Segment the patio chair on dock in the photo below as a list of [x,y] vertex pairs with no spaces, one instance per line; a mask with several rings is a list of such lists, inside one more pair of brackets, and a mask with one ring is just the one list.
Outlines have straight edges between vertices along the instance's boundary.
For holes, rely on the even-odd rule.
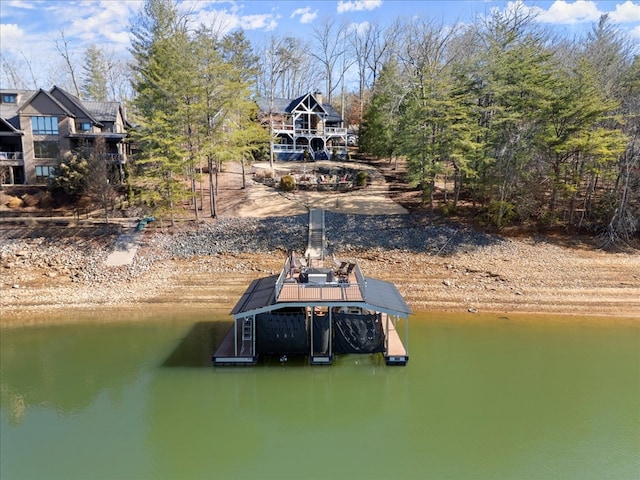
[[342,264],[336,272],[336,276],[337,275],[339,279],[347,280],[352,272],[356,265],[355,263],[346,262],[342,262]]

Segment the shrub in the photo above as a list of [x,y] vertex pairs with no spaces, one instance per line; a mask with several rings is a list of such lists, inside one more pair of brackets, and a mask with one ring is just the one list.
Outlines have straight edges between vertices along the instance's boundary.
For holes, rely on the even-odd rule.
[[356,184],[359,188],[360,187],[366,186],[368,178],[368,175],[366,171],[359,171],[356,176]]
[[442,206],[442,211],[443,215],[448,216],[456,214],[457,210],[457,209],[453,202],[449,201],[445,202]]
[[260,183],[264,183],[269,180],[273,180],[275,176],[274,170],[270,169],[260,169],[255,172],[254,176],[254,180]]
[[286,176],[281,177],[280,184],[280,189],[287,192],[292,191],[295,189],[295,180],[293,176],[289,175],[284,175]]
[[23,201],[21,198],[13,196],[9,196],[8,201],[7,199],[6,205],[10,208],[19,208],[23,206]]
[[34,207],[38,205],[39,201],[39,195],[36,195],[27,193],[22,196],[22,198],[24,206],[29,207]]
[[87,159],[74,153],[66,156],[55,169],[55,173],[54,177],[50,179],[50,189],[62,189],[68,196],[77,198],[81,196],[86,185],[86,179],[89,172],[89,164]]
[[46,191],[47,192],[41,192],[41,193],[38,197],[38,206],[41,208],[50,208],[54,207],[55,201],[54,203],[53,197],[50,192]]
[[511,202],[494,200],[489,203],[487,210],[487,219],[493,224],[498,227],[505,226],[511,224],[516,218],[515,206]]

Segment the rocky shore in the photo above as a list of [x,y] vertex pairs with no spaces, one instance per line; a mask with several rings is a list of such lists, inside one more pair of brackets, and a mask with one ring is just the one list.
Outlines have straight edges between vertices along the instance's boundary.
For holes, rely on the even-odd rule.
[[[31,227],[2,225],[0,251],[0,290],[1,326],[29,324],[35,313],[62,311],[69,308],[134,307],[160,303],[199,306],[226,313],[233,307],[251,279],[278,272],[289,249],[304,253],[307,239],[307,215],[284,217],[243,218],[229,217],[168,232],[155,225],[145,230],[136,256],[131,266],[107,267],[104,262],[121,230],[117,227],[49,227],[46,231]],[[433,223],[427,215],[356,215],[326,212],[327,237],[331,252],[336,258],[357,258],[366,275],[394,282],[415,311],[506,312],[602,315],[640,319],[640,256],[637,252],[607,253],[576,242],[566,246],[562,239],[544,238],[512,239],[486,234],[452,223]]]

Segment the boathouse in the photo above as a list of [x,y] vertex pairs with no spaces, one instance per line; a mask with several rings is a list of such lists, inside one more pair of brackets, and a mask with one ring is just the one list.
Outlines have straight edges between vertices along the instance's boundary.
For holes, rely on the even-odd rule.
[[[408,361],[408,320],[411,310],[394,284],[389,282],[364,276],[357,259],[341,260],[325,258],[324,210],[311,210],[309,214],[309,233],[308,248],[303,257],[290,253],[285,260],[281,273],[253,280],[232,311],[233,324],[213,356],[213,365],[255,365],[261,355],[278,355],[285,362],[288,355],[307,355],[311,365],[331,364],[336,354],[368,354],[381,353],[388,365],[405,365]],[[404,342],[400,338],[399,329],[403,330]]]

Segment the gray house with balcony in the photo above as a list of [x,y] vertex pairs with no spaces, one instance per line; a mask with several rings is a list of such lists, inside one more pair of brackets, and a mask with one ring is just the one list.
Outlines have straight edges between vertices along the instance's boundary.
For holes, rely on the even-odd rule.
[[269,128],[272,138],[272,153],[275,160],[283,161],[290,160],[300,161],[304,159],[307,150],[309,160],[322,160],[331,159],[335,150],[341,158],[346,156],[347,134],[347,129],[343,127],[343,119],[331,105],[323,102],[323,95],[318,92],[306,94],[295,99],[275,98],[262,98],[257,101],[260,112],[260,117],[262,124]]
[[122,178],[129,148],[127,141],[127,122],[123,108],[118,102],[103,102],[83,101],[55,85],[51,90],[0,89],[0,182],[4,185],[46,185],[54,170],[64,156],[81,148],[93,149],[98,138],[104,140],[104,159],[112,166],[114,173]]

